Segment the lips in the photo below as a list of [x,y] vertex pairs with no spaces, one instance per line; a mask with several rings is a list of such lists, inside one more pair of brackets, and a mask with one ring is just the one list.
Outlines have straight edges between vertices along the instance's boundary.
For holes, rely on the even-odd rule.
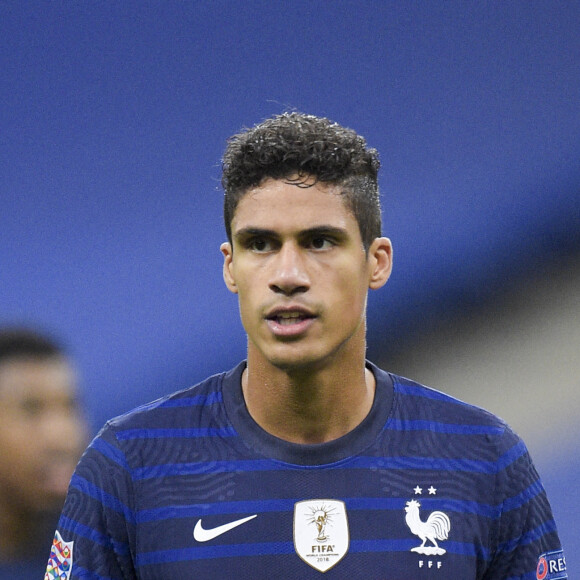
[[54,459],[51,463],[43,465],[40,470],[40,479],[45,493],[56,496],[65,496],[68,488],[71,477],[75,468],[76,461],[71,458],[59,457]]
[[274,334],[282,336],[296,336],[301,334],[309,328],[316,318],[314,314],[302,307],[294,308],[273,309],[265,318],[270,329]]
[[285,326],[295,324],[310,317],[300,312],[283,312],[268,318],[270,320],[274,320],[279,324]]

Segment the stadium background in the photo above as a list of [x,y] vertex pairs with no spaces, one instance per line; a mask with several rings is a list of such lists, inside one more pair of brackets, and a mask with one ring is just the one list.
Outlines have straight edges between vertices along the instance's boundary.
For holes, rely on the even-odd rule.
[[544,1],[481,2],[259,1],[28,1],[1,1],[0,13],[0,323],[36,324],[64,339],[78,362],[87,411],[94,431],[109,417],[234,365],[246,350],[235,300],[222,285],[219,243],[225,239],[221,219],[220,158],[227,136],[270,115],[293,109],[325,116],[358,130],[381,153],[384,230],[395,246],[395,268],[388,286],[370,297],[369,357],[383,366],[480,405],[501,415],[526,439],[549,491],[571,569],[580,567],[578,525],[580,363],[580,3]]

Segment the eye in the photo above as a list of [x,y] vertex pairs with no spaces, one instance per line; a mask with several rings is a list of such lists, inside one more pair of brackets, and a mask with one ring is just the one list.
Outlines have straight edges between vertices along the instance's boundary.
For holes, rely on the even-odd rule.
[[23,415],[31,418],[40,416],[43,412],[45,408],[44,402],[39,399],[30,397],[22,400],[19,404],[19,408]]
[[247,244],[247,248],[255,252],[260,253],[271,251],[272,245],[270,241],[262,237],[254,238],[249,240]]
[[330,248],[335,245],[333,241],[327,237],[318,236],[311,239],[310,244],[310,248],[317,250],[325,250]]

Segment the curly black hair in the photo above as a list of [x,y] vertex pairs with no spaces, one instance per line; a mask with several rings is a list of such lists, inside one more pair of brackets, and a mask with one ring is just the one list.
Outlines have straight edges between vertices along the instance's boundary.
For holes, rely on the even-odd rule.
[[367,146],[365,139],[352,130],[324,118],[293,112],[275,116],[230,138],[222,160],[222,185],[225,193],[224,204],[224,219],[227,236],[231,243],[231,224],[238,202],[250,188],[256,187],[265,179],[290,179],[299,187],[308,187],[318,181],[341,186],[345,202],[357,220],[366,251],[375,238],[381,236],[381,213],[377,175],[380,164],[377,151]]

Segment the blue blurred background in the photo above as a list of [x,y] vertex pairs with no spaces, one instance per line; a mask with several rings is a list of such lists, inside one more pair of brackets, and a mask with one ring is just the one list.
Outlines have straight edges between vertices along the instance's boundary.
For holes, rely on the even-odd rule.
[[326,116],[358,131],[381,153],[384,230],[395,246],[395,270],[387,287],[370,297],[369,357],[385,367],[492,409],[511,423],[526,438],[551,496],[571,568],[580,566],[579,503],[574,491],[580,470],[578,455],[580,276],[580,3],[544,1],[482,2],[258,1],[0,1],[0,7],[0,322],[37,325],[64,339],[79,365],[85,402],[94,430],[110,417],[230,367],[245,356],[245,342],[235,299],[222,285],[220,243],[225,237],[221,216],[220,159],[227,137],[244,127],[290,109]]

